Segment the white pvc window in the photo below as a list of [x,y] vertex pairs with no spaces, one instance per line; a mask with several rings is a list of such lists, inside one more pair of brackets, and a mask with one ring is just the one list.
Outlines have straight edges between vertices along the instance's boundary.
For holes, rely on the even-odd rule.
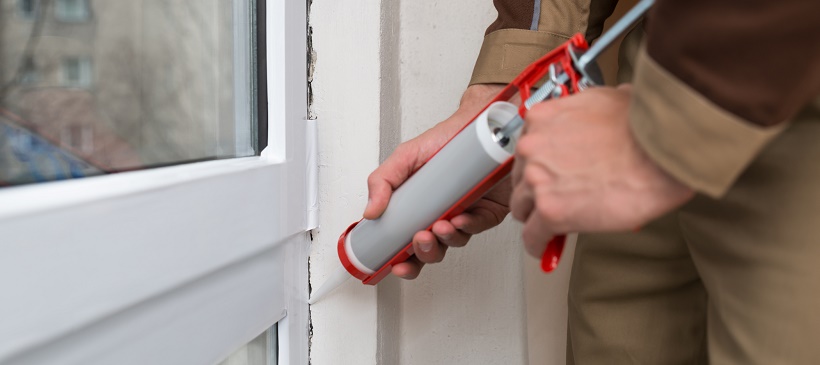
[[[256,156],[223,159],[58,182],[0,188],[0,364],[212,364],[235,359],[237,351],[253,358],[263,332],[268,363],[308,364],[307,259],[309,221],[307,203],[311,196],[308,161],[315,148],[306,119],[306,4],[302,1],[269,0],[265,3],[246,0],[223,0],[230,4],[238,39],[253,39],[250,29],[258,18],[266,28],[256,43],[237,44],[235,52],[255,61],[255,49],[267,58],[259,67],[268,75],[255,87],[244,88],[246,101],[258,95],[266,107],[267,147]],[[255,119],[258,111],[249,109],[225,117]],[[83,128],[65,138],[72,143],[83,144]],[[27,148],[38,143],[28,136],[12,141]],[[132,1],[98,0],[108,6],[124,6]],[[164,0],[196,7],[200,1]],[[18,133],[27,133],[25,127],[0,128]],[[254,9],[264,9],[265,17],[253,17]],[[237,67],[234,79],[248,74]]]

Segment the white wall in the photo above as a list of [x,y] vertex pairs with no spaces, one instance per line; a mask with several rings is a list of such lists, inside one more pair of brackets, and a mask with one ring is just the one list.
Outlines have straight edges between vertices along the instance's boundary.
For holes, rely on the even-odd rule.
[[[524,280],[521,268],[523,255],[517,227],[507,223],[493,230],[474,238],[466,248],[449,250],[443,264],[427,265],[418,280],[401,283],[401,327],[400,350],[402,364],[525,364],[527,359],[524,292]],[[494,20],[496,14],[491,1],[459,0],[433,1],[401,1],[401,100],[402,140],[410,139],[444,119],[454,112],[467,84],[487,26]]]
[[[337,262],[336,240],[347,225],[360,217],[366,201],[366,176],[403,140],[408,140],[452,114],[467,83],[486,27],[496,17],[491,0],[351,1],[314,0],[311,17],[317,61],[314,82],[314,110],[320,121],[320,155],[321,227],[313,244],[311,259],[311,284],[320,285]],[[474,238],[466,248],[450,250],[444,263],[427,266],[419,279],[408,282],[389,277],[374,290],[352,280],[312,307],[313,335],[311,353],[312,364],[526,364],[555,364],[564,363],[566,294],[566,276],[547,276],[538,272],[536,259],[524,258],[518,225],[508,221],[500,227]],[[531,345],[528,353],[528,331]]]
[[[345,1],[325,0],[314,0],[309,18],[313,29],[313,44],[316,56],[313,89],[314,100],[313,111],[318,118],[319,134],[320,227],[314,236],[310,257],[311,285],[316,288],[338,264],[336,241],[340,233],[351,223],[360,218],[366,202],[366,176],[378,166],[380,142],[379,132],[381,83],[379,79],[380,59],[380,6],[378,1],[354,0]],[[375,289],[350,279],[346,284],[311,307],[312,330],[311,347],[311,363],[315,365],[346,364],[376,364],[377,305]]]

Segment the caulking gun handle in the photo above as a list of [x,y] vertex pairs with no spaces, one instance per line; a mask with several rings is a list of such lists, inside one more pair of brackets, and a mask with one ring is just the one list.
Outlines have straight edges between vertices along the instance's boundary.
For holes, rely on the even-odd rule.
[[541,267],[544,272],[548,273],[553,271],[558,265],[565,245],[566,239],[566,235],[560,235],[552,238],[548,243],[541,260]]

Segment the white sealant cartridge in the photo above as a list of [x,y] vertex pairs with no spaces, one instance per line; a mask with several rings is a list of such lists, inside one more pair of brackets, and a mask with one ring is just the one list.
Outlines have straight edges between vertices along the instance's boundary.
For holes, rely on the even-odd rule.
[[380,218],[373,220],[364,219],[351,225],[340,237],[338,243],[338,253],[343,268],[339,268],[323,286],[313,293],[310,302],[314,302],[352,276],[360,280],[365,284],[374,285],[390,273],[393,265],[403,262],[413,255],[412,239],[416,232],[431,228],[436,221],[454,217],[479,199],[498,182],[508,175],[513,158],[515,142],[520,131],[516,131],[507,142],[499,143],[496,132],[518,116],[518,107],[510,102],[498,101],[491,104],[468,124],[393,193],[387,208]]

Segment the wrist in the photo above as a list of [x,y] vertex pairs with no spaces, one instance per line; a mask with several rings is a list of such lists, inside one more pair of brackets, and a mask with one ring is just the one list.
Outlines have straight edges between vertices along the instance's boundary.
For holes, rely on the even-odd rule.
[[476,112],[482,108],[502,90],[506,87],[506,84],[474,84],[467,87],[460,101],[459,110],[465,109]]
[[439,124],[443,128],[447,130],[455,129],[453,133],[462,127],[479,112],[500,92],[507,86],[504,84],[475,84],[467,87],[460,100],[459,106],[453,115]]

